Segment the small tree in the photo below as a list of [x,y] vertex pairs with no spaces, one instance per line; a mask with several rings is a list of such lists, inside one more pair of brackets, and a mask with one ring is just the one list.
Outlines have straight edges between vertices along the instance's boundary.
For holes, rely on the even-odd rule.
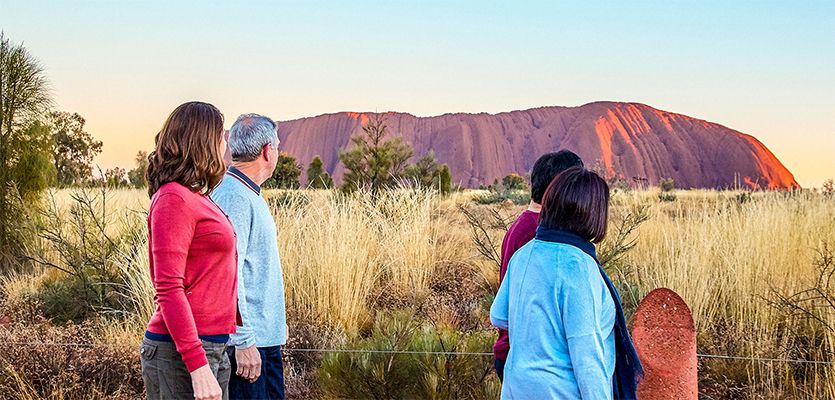
[[117,188],[122,188],[127,187],[129,183],[126,178],[127,174],[123,168],[115,167],[105,171],[103,176],[106,187]]
[[345,174],[342,190],[349,193],[361,187],[367,187],[375,192],[389,185],[393,185],[402,174],[406,162],[414,153],[410,144],[403,142],[401,137],[395,137],[386,141],[387,127],[385,121],[378,114],[362,127],[365,135],[357,135],[350,137],[354,147],[347,149],[343,148],[339,152],[339,159],[349,172]]
[[55,182],[55,171],[51,163],[48,150],[50,141],[49,131],[40,121],[35,121],[26,128],[17,131],[12,137],[11,147],[16,150],[14,160],[11,165],[10,174],[17,196],[28,203],[35,202],[42,189]]
[[612,194],[619,191],[622,192],[626,192],[630,190],[629,181],[621,174],[616,172],[613,166],[609,163],[604,162],[603,159],[597,159],[590,169],[605,180],[609,187]]
[[491,184],[487,186],[487,190],[491,191],[492,192],[498,191],[502,188],[499,187],[500,185],[498,178],[495,178],[492,184]]
[[674,190],[674,180],[671,178],[665,179],[661,178],[659,182],[659,185],[658,185],[662,192],[669,192],[673,190]]
[[332,188],[334,184],[332,179],[328,172],[324,171],[323,167],[323,163],[320,157],[317,155],[309,165],[306,176],[307,176],[307,184],[310,189],[328,189]]
[[527,181],[526,183],[525,179],[517,174],[512,174],[505,176],[502,180],[502,184],[506,190],[524,190],[528,188]]
[[835,181],[832,180],[834,179],[829,179],[824,182],[822,186],[821,191],[822,194],[831,196],[835,195]]
[[675,201],[677,197],[675,193],[673,193],[674,187],[674,182],[672,178],[662,179],[659,182],[659,188],[661,189],[661,193],[659,193],[659,200],[664,202],[668,202]]
[[138,189],[147,188],[147,183],[146,174],[149,163],[148,158],[148,153],[145,151],[139,150],[135,158],[136,167],[127,173],[128,179],[133,186]]
[[263,186],[269,188],[282,188],[295,189],[299,187],[298,177],[301,175],[301,166],[297,164],[296,158],[284,152],[282,152],[278,155],[276,167],[272,175],[268,180],[264,182]]
[[411,182],[424,188],[437,187],[436,184],[439,171],[439,166],[433,150],[431,150],[428,154],[419,158],[415,164],[407,166],[405,169],[405,177]]
[[439,187],[441,194],[446,195],[450,193],[452,185],[452,176],[448,164],[443,164],[440,169],[439,174],[438,172]]
[[76,113],[71,114],[67,112],[59,111],[48,113],[47,118],[52,138],[51,152],[54,166],[57,173],[57,185],[62,186],[70,186],[92,178],[92,163],[94,156],[101,154],[103,142],[94,140],[91,135],[83,130],[85,123],[85,119]]
[[[7,254],[11,251],[17,251],[22,243],[21,231],[17,224],[23,213],[18,194],[21,188],[37,189],[38,185],[31,185],[26,179],[42,179],[42,175],[21,173],[38,171],[28,167],[43,164],[42,154],[27,141],[26,127],[32,128],[32,124],[53,104],[47,80],[40,64],[22,45],[15,45],[0,32],[0,255]],[[42,137],[42,130],[37,130],[35,137]],[[7,265],[5,261],[0,259],[0,264]],[[28,133],[35,134],[35,130]]]

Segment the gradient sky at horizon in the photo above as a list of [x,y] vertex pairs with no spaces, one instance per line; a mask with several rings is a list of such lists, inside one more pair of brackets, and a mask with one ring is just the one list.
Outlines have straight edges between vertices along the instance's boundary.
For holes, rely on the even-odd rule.
[[0,0],[0,28],[11,41],[23,44],[44,66],[60,109],[84,115],[88,132],[104,143],[104,152],[95,161],[103,167],[132,168],[136,151],[153,149],[153,138],[169,113],[178,105],[191,99],[212,102],[225,113],[227,128],[240,113],[257,112],[284,120],[342,111],[399,111],[421,116],[458,112],[500,112],[544,106],[576,106],[600,100],[639,102],[664,110],[714,122],[757,137],[782,161],[803,187],[818,186],[826,179],[835,178],[835,1],[786,1],[496,2],[482,1],[290,2],[32,1]]

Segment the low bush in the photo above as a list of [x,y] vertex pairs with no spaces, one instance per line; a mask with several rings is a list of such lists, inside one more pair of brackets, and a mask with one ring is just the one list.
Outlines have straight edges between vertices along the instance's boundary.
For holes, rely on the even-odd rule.
[[507,190],[492,191],[485,194],[473,197],[474,202],[481,205],[490,204],[503,203],[509,201],[516,205],[528,205],[531,200],[531,195],[529,190],[517,190],[505,189]]
[[[0,398],[14,400],[47,399],[88,400],[144,399],[144,391],[137,346],[96,346],[92,325],[86,324],[57,327],[40,317],[40,322],[25,324],[15,322],[0,325],[0,372]],[[37,343],[64,343],[68,345],[41,345]]]
[[103,312],[133,312],[136,304],[131,301],[130,286],[126,279],[124,266],[135,264],[136,258],[145,256],[135,250],[145,243],[144,214],[122,209],[125,214],[120,216],[108,209],[111,190],[106,188],[94,189],[80,188],[72,192],[69,204],[62,204],[51,194],[38,215],[37,235],[41,241],[29,251],[25,258],[38,265],[56,272],[48,279],[43,280],[43,286],[38,294],[45,317],[60,323],[94,318]]
[[323,352],[314,350],[334,348],[345,341],[345,332],[332,330],[320,316],[313,315],[309,310],[290,308],[287,312],[287,323],[290,334],[288,341],[284,348],[285,372],[285,391],[287,398],[298,399],[317,399],[321,397],[318,387],[318,369],[322,362]]
[[[439,327],[424,323],[408,311],[378,312],[371,333],[368,337],[351,339],[340,349],[348,351],[328,353],[324,357],[319,371],[320,387],[324,395],[341,398],[386,399],[435,399],[498,398],[499,392],[498,378],[493,373],[493,357],[489,355],[474,355],[465,353],[491,353],[496,331],[491,329],[463,332],[451,327]],[[421,354],[396,352],[439,352],[448,354]]]
[[671,192],[662,192],[658,194],[658,197],[661,202],[671,202],[676,201],[677,197],[675,193]]

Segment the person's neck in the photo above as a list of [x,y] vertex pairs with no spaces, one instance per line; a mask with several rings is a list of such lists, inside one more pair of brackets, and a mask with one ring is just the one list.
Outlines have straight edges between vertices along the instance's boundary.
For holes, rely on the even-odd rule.
[[531,201],[527,209],[529,211],[536,213],[540,213],[541,211],[541,204]]
[[270,176],[264,173],[264,168],[263,168],[255,162],[233,162],[232,165],[233,166],[259,186],[265,182]]

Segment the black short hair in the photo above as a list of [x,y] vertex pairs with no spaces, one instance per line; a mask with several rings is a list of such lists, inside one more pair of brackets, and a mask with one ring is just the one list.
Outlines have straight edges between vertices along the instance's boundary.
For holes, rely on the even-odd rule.
[[542,156],[536,161],[531,172],[531,198],[533,202],[541,204],[543,195],[551,182],[558,174],[569,168],[576,166],[583,167],[584,165],[580,157],[571,151],[565,150],[561,150],[554,153],[549,153]]
[[605,238],[608,220],[609,188],[605,181],[596,173],[580,167],[572,167],[559,174],[549,185],[543,198],[542,208],[538,223],[544,227],[558,229],[577,235],[583,239],[595,243],[599,243]]

